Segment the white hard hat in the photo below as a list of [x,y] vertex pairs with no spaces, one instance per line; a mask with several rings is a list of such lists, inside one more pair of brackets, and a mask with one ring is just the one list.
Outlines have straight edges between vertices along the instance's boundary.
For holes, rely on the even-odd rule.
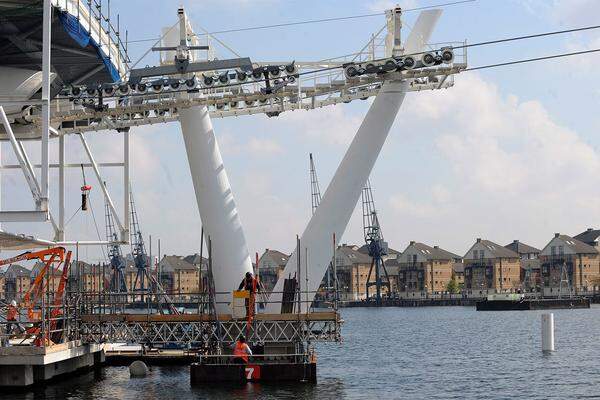
[[17,304],[15,300],[13,300],[12,299],[11,304],[14,308],[15,306],[16,308]]

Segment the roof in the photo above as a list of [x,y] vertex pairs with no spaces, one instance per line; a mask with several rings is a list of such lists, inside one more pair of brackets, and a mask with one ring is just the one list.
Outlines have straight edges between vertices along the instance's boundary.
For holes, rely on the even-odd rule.
[[[202,257],[202,259],[200,259],[200,255],[198,253],[194,253],[194,254],[186,256],[183,259],[187,262],[193,265],[202,265],[203,267],[208,265],[208,260],[206,257]],[[202,260],[202,262],[199,261]]]
[[557,237],[566,243],[575,253],[580,254],[589,254],[598,253],[598,250],[594,247],[587,244],[581,241],[571,237],[567,235],[561,235],[559,234],[554,236]]
[[190,263],[186,261],[183,257],[174,255],[172,256],[164,256],[160,263],[163,269],[169,270],[174,272],[179,271],[185,270],[190,271],[197,271],[197,267]]
[[[32,275],[36,276],[38,275],[45,264],[43,262],[39,261],[37,262],[36,262],[31,271]],[[62,275],[62,270],[57,270],[53,265],[53,268],[51,268],[51,274],[55,276],[58,276]]]
[[462,262],[460,263],[457,262],[452,265],[453,271],[456,273],[464,273],[464,270],[465,266]]
[[512,250],[488,240],[482,239],[477,239],[476,243],[480,243],[485,246],[487,251],[489,251],[493,258],[519,258],[519,254]]
[[9,275],[17,277],[27,277],[31,276],[31,272],[29,269],[25,268],[20,265],[16,264],[11,264],[6,270],[5,275]]
[[278,263],[276,264],[280,266],[284,266],[286,265],[288,261],[290,256],[282,252],[275,250],[270,249],[266,249],[262,256],[261,256],[259,261],[266,257],[270,258],[273,262]]
[[[357,251],[368,255],[369,250],[368,249],[368,245],[365,244],[363,245],[357,249]],[[399,255],[402,253],[398,251],[389,247],[388,248],[387,254],[390,255]]]
[[521,255],[524,254],[532,253],[536,253],[537,254],[541,252],[541,250],[523,243],[518,240],[514,240],[513,242],[505,246],[504,247],[517,253]]
[[353,264],[371,264],[371,257],[358,251],[355,246],[351,245],[343,245],[345,244],[338,246],[337,252],[339,253],[338,256],[343,255],[347,257]]
[[591,228],[588,228],[587,230],[574,236],[573,238],[589,245],[593,245],[597,243],[600,236],[600,230]]
[[411,242],[409,246],[413,246],[425,256],[429,260],[446,260],[461,259],[462,257],[458,255],[442,249],[438,246],[431,247],[423,243],[417,242]]

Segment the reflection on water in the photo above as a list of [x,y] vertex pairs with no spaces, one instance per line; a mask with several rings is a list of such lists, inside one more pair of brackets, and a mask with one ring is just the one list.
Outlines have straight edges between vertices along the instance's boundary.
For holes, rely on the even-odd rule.
[[593,398],[600,395],[600,367],[597,341],[600,324],[600,308],[594,307],[589,310],[555,310],[557,352],[548,356],[541,354],[540,331],[540,312],[476,312],[473,308],[453,307],[423,308],[348,309],[342,311],[346,323],[343,328],[344,344],[318,344],[319,362],[317,384],[287,384],[281,385],[263,384],[227,385],[216,384],[205,387],[190,387],[188,366],[154,367],[146,378],[130,379],[127,367],[108,367],[63,380],[32,391],[0,394],[0,399],[67,399],[79,400],[114,399],[235,399],[359,399],[388,398],[422,399]]

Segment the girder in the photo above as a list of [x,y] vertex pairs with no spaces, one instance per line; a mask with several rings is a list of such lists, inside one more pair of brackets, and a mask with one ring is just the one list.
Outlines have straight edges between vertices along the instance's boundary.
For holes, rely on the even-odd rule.
[[341,341],[341,322],[337,313],[327,319],[311,319],[310,314],[303,318],[293,319],[257,320],[252,324],[249,331],[246,320],[208,321],[191,320],[187,321],[131,321],[126,319],[98,320],[87,318],[81,322],[79,331],[83,340],[90,343],[117,342],[163,344],[175,343],[183,344],[217,342],[227,344],[234,343],[241,334],[246,335],[251,342],[258,343],[280,343],[284,342],[299,343]]

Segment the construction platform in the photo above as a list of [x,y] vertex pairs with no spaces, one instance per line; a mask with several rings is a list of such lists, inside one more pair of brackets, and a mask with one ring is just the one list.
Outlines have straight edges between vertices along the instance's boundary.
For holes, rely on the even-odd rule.
[[193,363],[190,368],[190,382],[192,386],[198,386],[218,382],[235,382],[239,383],[252,382],[296,382],[317,383],[317,373],[316,362],[269,362],[265,360],[253,362],[245,365],[205,363]]
[[52,379],[66,374],[73,373],[100,365],[105,361],[104,345],[98,344],[84,344],[80,341],[73,341],[44,347],[26,345],[14,345],[0,348],[0,388],[9,387],[25,387],[46,382]]

